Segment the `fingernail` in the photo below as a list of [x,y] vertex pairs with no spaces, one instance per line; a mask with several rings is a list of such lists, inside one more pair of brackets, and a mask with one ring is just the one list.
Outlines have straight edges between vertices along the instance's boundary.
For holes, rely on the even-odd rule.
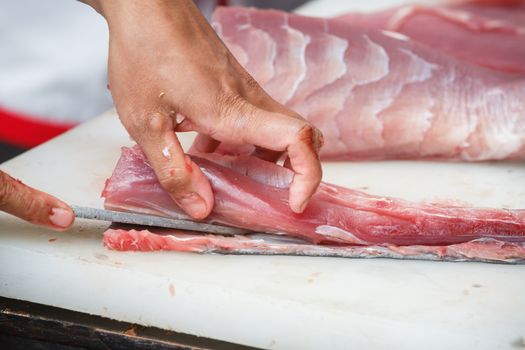
[[74,218],[72,212],[63,208],[53,208],[51,211],[51,215],[49,215],[49,219],[52,224],[58,227],[65,228],[69,227],[73,221]]
[[201,196],[195,192],[191,192],[180,198],[177,201],[182,208],[191,216],[198,219],[202,219],[206,217],[207,211],[207,207],[205,202]]

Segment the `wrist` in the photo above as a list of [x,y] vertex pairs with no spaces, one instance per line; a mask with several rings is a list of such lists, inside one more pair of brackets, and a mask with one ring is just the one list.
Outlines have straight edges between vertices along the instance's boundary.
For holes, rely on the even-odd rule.
[[101,14],[102,14],[101,1],[99,0],[78,0],[81,2],[91,7],[96,11]]
[[152,15],[158,20],[167,17],[171,17],[170,13],[174,11],[181,15],[189,9],[189,5],[194,7],[193,0],[150,0],[146,1],[142,0],[79,0],[94,9],[104,17],[110,27],[113,23],[128,21],[134,22],[134,19],[146,18]]

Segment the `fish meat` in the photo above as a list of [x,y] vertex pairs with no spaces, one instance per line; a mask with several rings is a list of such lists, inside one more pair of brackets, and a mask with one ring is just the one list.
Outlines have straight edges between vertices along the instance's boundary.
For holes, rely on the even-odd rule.
[[[399,199],[380,197],[326,183],[322,183],[312,198],[310,204],[302,215],[292,212],[288,204],[288,189],[293,174],[290,170],[260,159],[246,156],[236,157],[213,155],[203,155],[202,157],[192,156],[193,160],[203,171],[210,181],[215,195],[215,206],[210,217],[212,221],[255,231],[296,238],[317,245],[337,247],[386,245],[388,252],[404,250],[400,246],[442,246],[472,242],[476,243],[491,242],[509,247],[519,252],[525,241],[525,210],[462,207],[456,204],[439,203],[413,203]],[[103,194],[105,209],[137,212],[170,217],[183,217],[182,211],[162,188],[143,153],[136,147],[124,148],[113,174],[106,184]],[[133,250],[132,244],[128,244],[131,232],[108,230],[104,239],[107,246],[116,249]],[[146,233],[144,242],[138,239],[136,249],[149,251],[148,244],[154,245],[157,238]],[[160,246],[170,247],[163,242]],[[442,250],[428,249],[437,252]]]
[[172,251],[208,254],[212,253],[225,254],[252,255],[281,255],[327,257],[358,258],[384,258],[445,261],[469,261],[501,263],[525,263],[525,245],[521,243],[513,243],[500,241],[492,239],[480,239],[462,243],[443,246],[435,246],[415,245],[407,246],[385,245],[370,245],[366,246],[352,245],[316,245],[297,238],[267,234],[258,234],[227,236],[219,235],[207,235],[170,230],[146,229],[140,230],[115,227],[108,229],[104,234],[104,245],[112,250],[149,252],[154,251]]
[[[317,244],[332,243],[366,245],[373,243],[389,243],[399,245],[426,244],[433,245],[459,243],[481,238],[492,238],[512,242],[525,242],[525,210],[478,208],[463,207],[453,204],[414,203],[398,199],[375,196],[331,184],[322,183],[312,198],[310,204],[302,214],[292,213],[288,203],[288,190],[293,174],[289,169],[249,156],[234,157],[207,155],[207,159],[193,156],[193,160],[203,171],[210,181],[215,195],[215,205],[210,218],[217,222],[261,232],[291,235]],[[182,212],[160,185],[154,172],[138,147],[123,148],[121,157],[103,192],[106,209],[139,212],[179,218]]]
[[484,6],[512,6],[510,7],[521,5],[525,5],[525,1],[523,0],[446,0],[444,1],[449,3],[464,4],[472,4]]
[[[237,59],[272,97],[296,111],[322,130],[326,141],[321,153],[322,159],[333,160],[437,158],[470,161],[479,161],[495,159],[525,159],[525,79],[472,65],[421,44],[401,33],[354,27],[341,19],[310,18],[273,10],[263,10],[244,8],[218,8],[213,15],[213,26]],[[237,154],[249,151],[251,146],[226,145],[219,149],[223,152]]]
[[525,5],[521,4],[513,6],[485,6],[477,4],[463,4],[443,6],[413,5],[405,5],[373,13],[349,13],[336,17],[349,24],[363,28],[385,30],[401,33],[423,44],[468,62],[496,70],[516,74],[525,75]]

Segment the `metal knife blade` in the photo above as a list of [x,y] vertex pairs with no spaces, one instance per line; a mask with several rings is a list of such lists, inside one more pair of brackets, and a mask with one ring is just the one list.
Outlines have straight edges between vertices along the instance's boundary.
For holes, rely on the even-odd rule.
[[167,218],[158,216],[125,212],[121,212],[94,208],[71,205],[76,217],[80,218],[121,223],[148,226],[194,231],[205,233],[222,234],[230,235],[251,233],[251,231],[234,227],[205,223],[197,222],[189,220]]

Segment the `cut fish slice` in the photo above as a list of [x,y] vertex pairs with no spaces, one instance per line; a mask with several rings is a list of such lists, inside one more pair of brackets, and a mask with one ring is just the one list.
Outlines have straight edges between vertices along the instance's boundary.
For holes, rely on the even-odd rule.
[[207,235],[178,232],[171,230],[145,230],[123,229],[116,227],[107,230],[104,234],[104,243],[109,249],[124,251],[139,251],[143,252],[158,251],[172,251],[185,252],[254,255],[281,255],[354,258],[385,258],[427,260],[450,261],[472,261],[502,263],[525,263],[525,247],[523,243],[511,243],[490,239],[480,239],[462,243],[445,246],[424,246],[420,245],[406,246],[383,245],[361,246],[350,246],[317,245],[295,238],[266,234],[259,234],[236,236]]
[[[210,181],[215,194],[215,207],[210,217],[212,221],[256,231],[294,237],[316,244],[349,246],[393,245],[398,246],[419,245],[438,246],[462,243],[480,239],[489,239],[510,243],[525,243],[525,210],[474,208],[445,203],[414,203],[398,199],[373,196],[338,186],[322,183],[303,214],[292,213],[288,204],[288,187],[292,177],[291,170],[251,157],[240,157],[236,158],[214,155],[207,158],[193,157],[193,161],[199,165]],[[181,211],[161,187],[142,152],[136,148],[125,148],[112,177],[108,180],[103,194],[107,209],[145,213],[173,217],[181,217]]]

